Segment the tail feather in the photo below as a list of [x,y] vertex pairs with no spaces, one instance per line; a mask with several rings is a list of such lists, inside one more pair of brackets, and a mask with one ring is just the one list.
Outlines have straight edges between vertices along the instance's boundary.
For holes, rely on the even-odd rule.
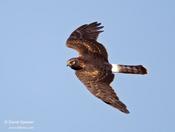
[[120,65],[122,64],[114,65],[115,64],[111,65],[114,67],[112,68],[113,72],[123,73],[132,74],[147,74],[147,69],[141,65]]

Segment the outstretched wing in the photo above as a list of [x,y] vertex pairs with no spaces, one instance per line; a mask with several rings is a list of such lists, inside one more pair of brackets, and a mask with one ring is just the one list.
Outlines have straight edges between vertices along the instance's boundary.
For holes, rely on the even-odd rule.
[[85,40],[83,39],[87,40],[96,41],[99,34],[100,33],[104,31],[100,30],[101,29],[104,27],[99,25],[101,25],[101,23],[94,22],[92,23],[83,25],[79,27],[74,31],[73,31],[68,39],[80,39]]
[[84,73],[80,71],[77,71],[76,74],[77,76],[80,80],[87,88],[91,93],[106,103],[116,108],[125,113],[129,113],[128,109],[127,111],[127,106],[119,100],[119,99],[117,95],[110,85],[110,82],[113,80],[114,76],[115,75],[108,73],[110,74],[106,73],[100,80],[99,82],[99,79],[93,79],[93,73],[91,79],[89,79],[90,77],[91,76],[87,77],[86,77]]
[[116,108],[125,113],[129,113],[129,111],[127,109],[126,105],[119,100],[119,98],[110,85],[103,83],[91,83],[91,89],[95,90],[92,92],[94,92],[93,94],[97,97],[99,98],[106,103]]
[[67,45],[69,47],[74,49],[78,51],[80,55],[85,56],[101,57],[105,60],[108,61],[108,55],[106,50],[104,46],[101,44],[97,42],[98,35],[103,31],[99,29],[101,29],[104,27],[99,25],[101,25],[101,23],[94,22],[92,23],[83,25],[78,28],[74,31],[72,33],[67,40],[66,46]]

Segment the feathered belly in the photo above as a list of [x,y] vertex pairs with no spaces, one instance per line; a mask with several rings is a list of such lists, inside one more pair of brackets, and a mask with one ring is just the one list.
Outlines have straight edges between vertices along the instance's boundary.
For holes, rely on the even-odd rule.
[[87,71],[87,69],[78,71],[76,73],[77,76],[80,80],[85,81],[100,82],[104,82],[108,83],[112,82],[113,78],[114,78],[114,74],[111,74],[113,73],[109,70],[105,68],[97,68],[93,67],[92,69],[88,69]]

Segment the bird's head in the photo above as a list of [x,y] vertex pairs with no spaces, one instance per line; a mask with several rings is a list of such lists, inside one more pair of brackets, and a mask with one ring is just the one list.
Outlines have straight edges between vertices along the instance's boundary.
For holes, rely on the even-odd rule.
[[75,70],[79,70],[83,68],[82,61],[78,58],[72,58],[67,61],[67,66],[68,66]]

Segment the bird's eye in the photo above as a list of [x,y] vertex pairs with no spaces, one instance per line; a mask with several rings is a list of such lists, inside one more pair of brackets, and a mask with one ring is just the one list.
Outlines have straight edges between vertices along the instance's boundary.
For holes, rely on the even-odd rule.
[[71,62],[73,66],[75,64],[77,63],[74,61]]

